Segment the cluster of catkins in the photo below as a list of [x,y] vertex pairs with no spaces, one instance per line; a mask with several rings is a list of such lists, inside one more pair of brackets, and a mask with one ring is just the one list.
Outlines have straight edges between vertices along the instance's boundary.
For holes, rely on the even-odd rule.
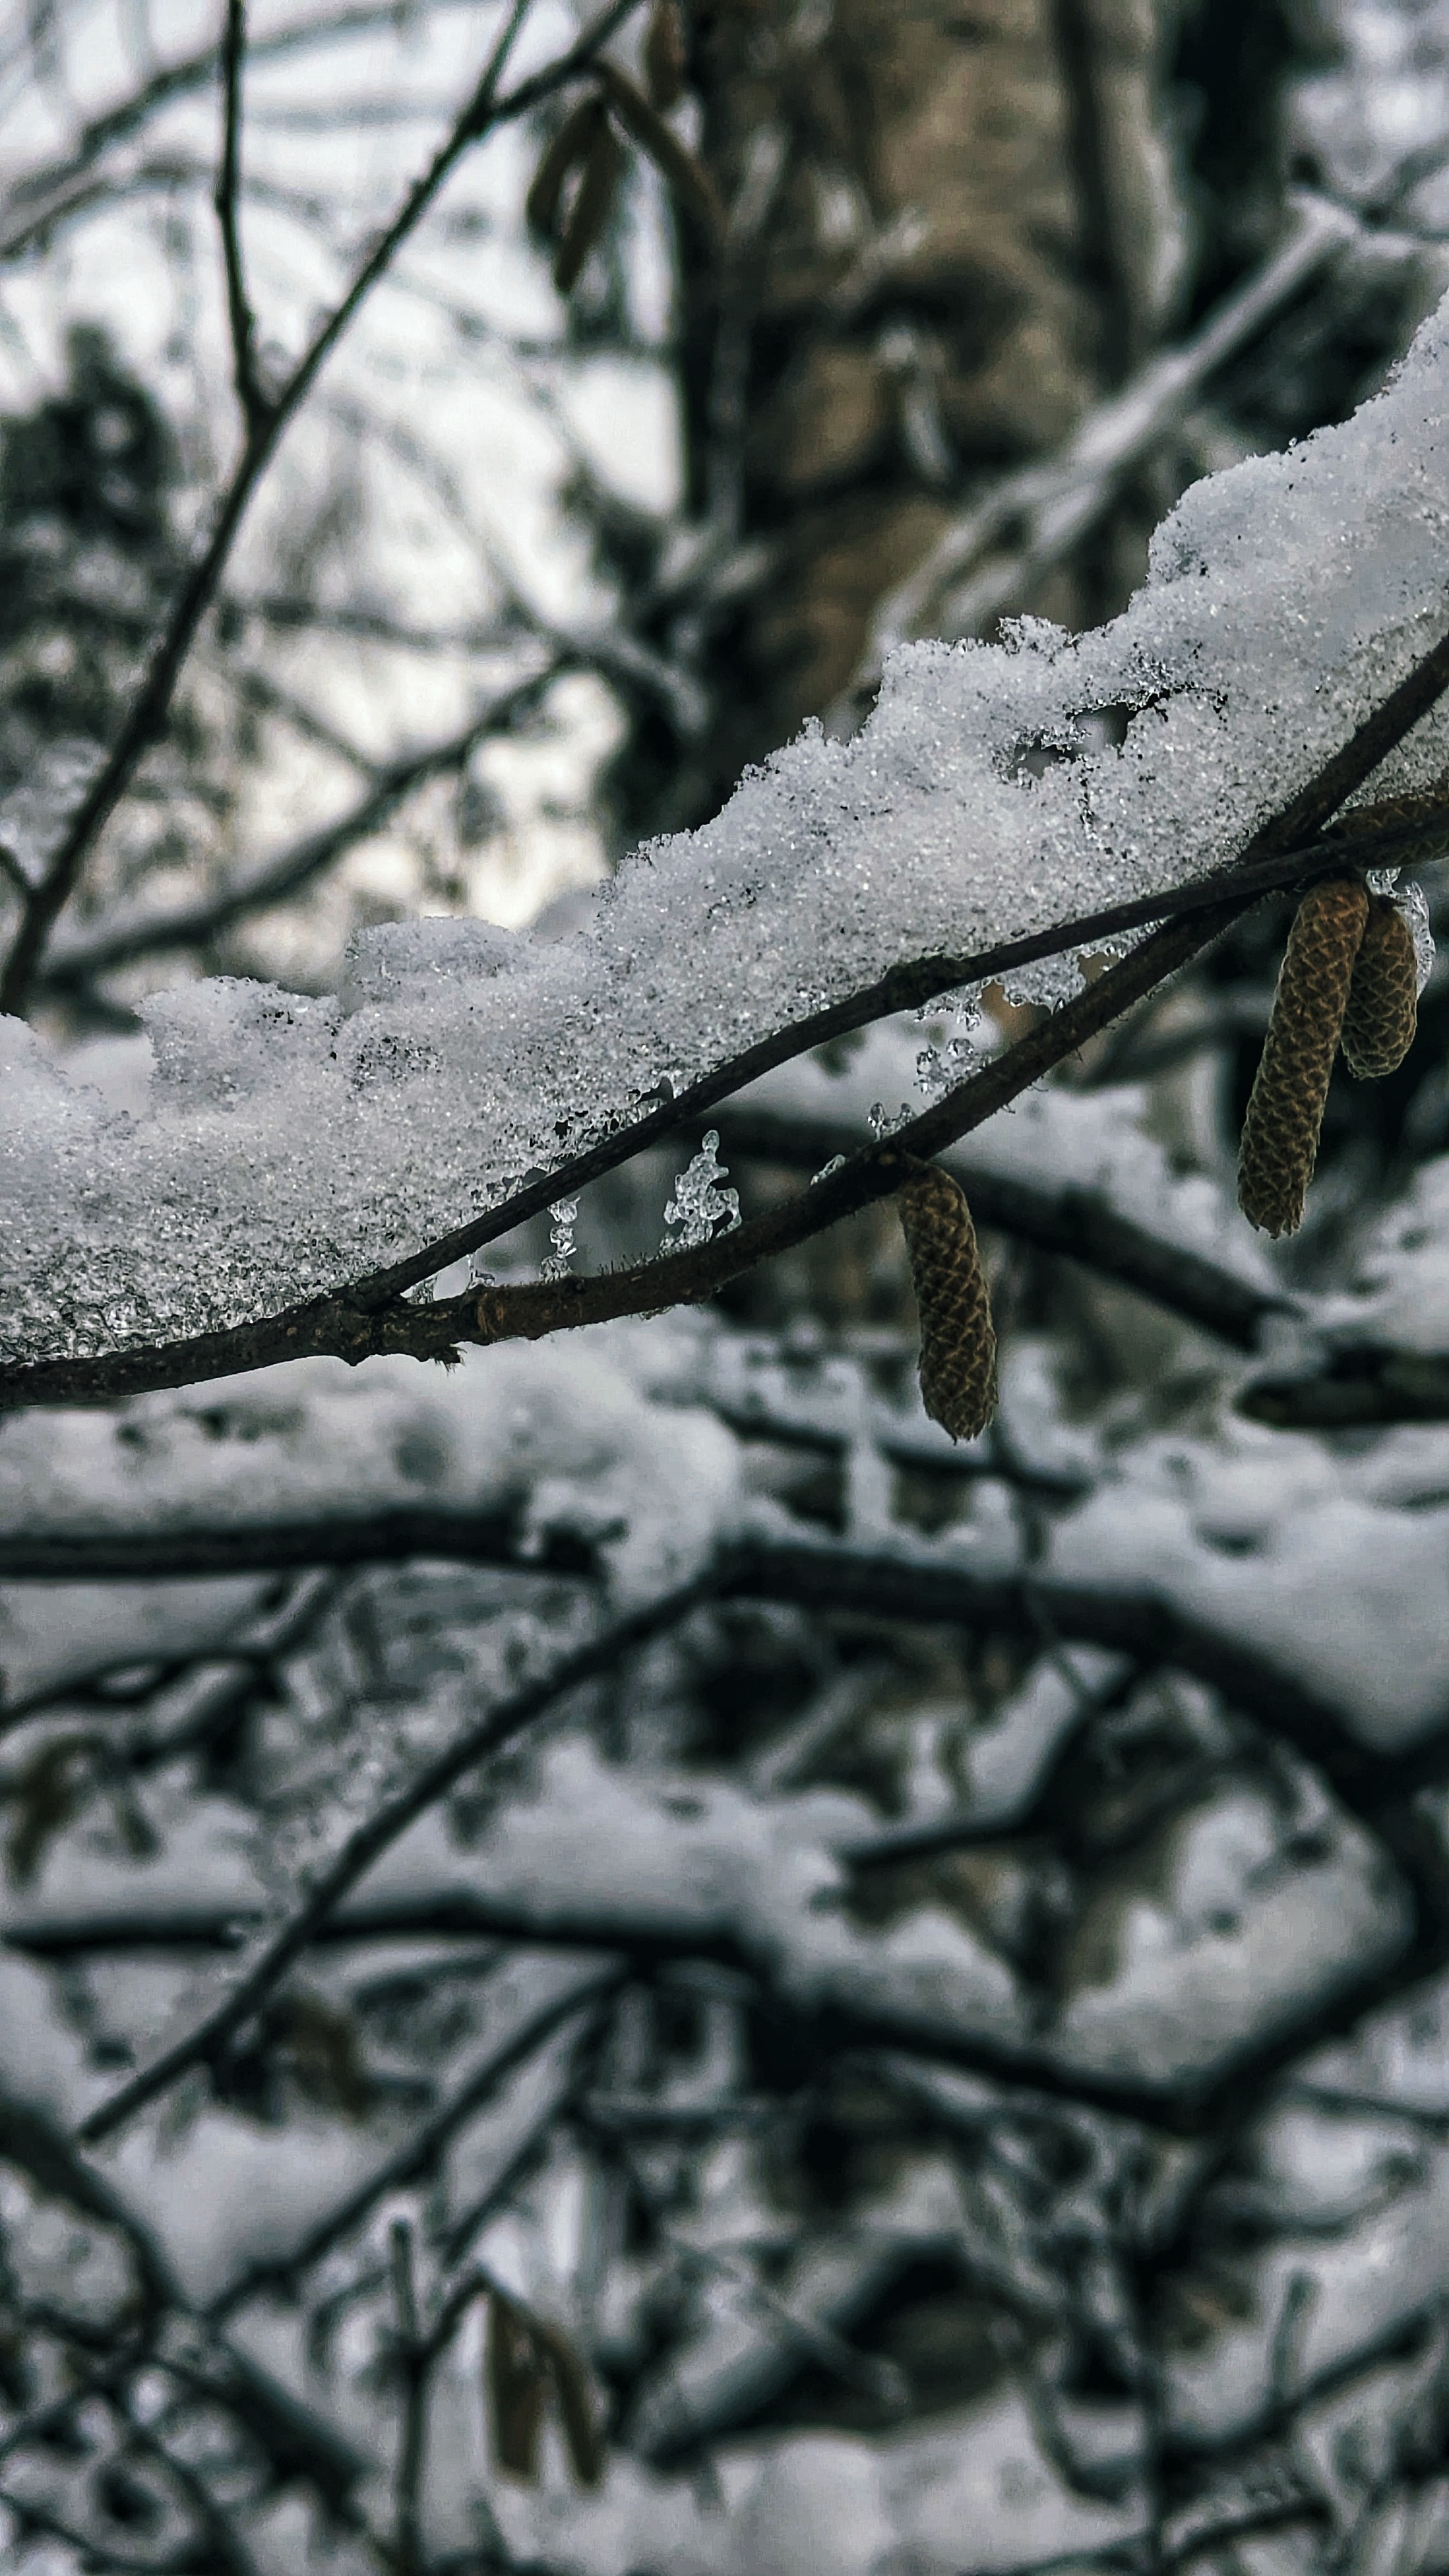
[[[1362,1079],[1396,1071],[1414,1039],[1417,1011],[1417,962],[1412,930],[1391,898],[1370,894],[1360,878],[1324,880],[1303,896],[1291,932],[1242,1135],[1238,1199],[1250,1222],[1275,1237],[1299,1226],[1314,1165],[1333,1061],[1340,1048],[1350,1073]],[[966,1199],[958,1184],[936,1166],[917,1164],[896,1198],[911,1264],[920,1324],[919,1376],[925,1412],[957,1439],[976,1437],[990,1424],[997,1402],[997,1352],[987,1284]]]
[[707,172],[664,119],[685,95],[686,40],[678,0],[655,0],[642,51],[643,86],[603,56],[582,67],[589,91],[564,119],[544,151],[525,199],[529,229],[552,250],[554,282],[561,295],[571,293],[611,217],[631,143],[653,162],[676,199],[711,236],[720,235],[723,215]]
[[1364,1079],[1396,1071],[1414,1040],[1417,1010],[1417,962],[1411,928],[1390,898],[1371,895],[1357,877],[1325,880],[1305,893],[1293,923],[1243,1128],[1239,1172],[1239,1203],[1252,1224],[1274,1237],[1295,1231],[1302,1221],[1334,1058],[1340,1047],[1350,1073]]

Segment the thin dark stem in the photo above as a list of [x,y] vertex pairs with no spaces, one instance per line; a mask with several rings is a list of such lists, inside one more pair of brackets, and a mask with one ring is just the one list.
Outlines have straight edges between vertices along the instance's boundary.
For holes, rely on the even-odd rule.
[[228,0],[221,58],[223,93],[223,147],[214,200],[222,239],[235,389],[250,442],[260,437],[272,408],[257,373],[255,320],[246,288],[240,230],[240,147],[242,75],[246,43],[245,0]]
[[70,991],[139,957],[184,948],[202,947],[238,922],[291,897],[363,839],[382,828],[406,797],[426,781],[459,769],[480,737],[506,728],[545,691],[565,664],[554,659],[541,671],[507,689],[461,731],[379,767],[363,794],[342,815],[306,834],[244,876],[215,892],[169,912],[113,916],[58,944],[37,982],[44,992]]
[[413,2231],[406,2219],[397,2219],[389,2229],[389,2264],[394,2307],[397,2363],[403,2386],[402,2420],[394,2479],[394,2555],[399,2576],[419,2576],[421,2565],[419,2502],[425,2438],[428,2352],[420,2337],[415,2283]]
[[269,408],[251,423],[232,479],[218,504],[210,536],[191,569],[107,759],[79,807],[23,912],[0,981],[0,1014],[20,1014],[26,1006],[51,930],[74,890],[87,855],[128,788],[143,755],[163,735],[180,672],[215,593],[238,529],[265,469],[321,369],[398,249],[414,230],[465,153],[493,124],[525,112],[535,101],[575,78],[634,9],[639,0],[614,0],[593,29],[548,70],[522,83],[500,107],[497,92],[504,68],[531,1],[515,0],[487,67],[451,131],[355,272],[351,283]]
[[491,1710],[353,1832],[295,1912],[271,1940],[247,1974],[189,2035],[174,2044],[89,2115],[77,2134],[90,2145],[113,2133],[193,2066],[210,2057],[248,2019],[310,1941],[320,1923],[406,1829],[482,1761],[516,1739],[566,1695],[609,1670],[640,1645],[679,1622],[708,1595],[709,1582],[697,1580],[677,1588],[602,1628],[593,1638]]
[[[581,2045],[595,2026],[600,2009],[617,1990],[624,1974],[617,1960],[605,1957],[581,1969],[578,1980],[528,2016],[420,2127],[405,2137],[396,2150],[320,2218],[302,2242],[280,2258],[262,2258],[232,2281],[208,2313],[212,2321],[243,2311],[264,2288],[297,2282],[392,2190],[404,2188],[432,2169],[446,2143],[488,2102],[495,2100],[509,2077],[557,2033],[576,2023]],[[464,2243],[528,2157],[539,2131],[535,2129],[519,2150],[519,2158],[489,2188],[465,2227],[461,2219],[455,2233]],[[546,2128],[551,2111],[539,2123]]]
[[[6,220],[0,224],[0,260],[17,256],[88,195],[100,193],[107,183],[93,173],[95,164],[113,143],[125,141],[180,97],[209,84],[220,70],[221,47],[210,44],[153,72],[135,92],[84,126],[68,159],[29,171],[15,186]],[[367,5],[346,8],[327,18],[305,19],[260,37],[250,47],[252,61],[277,60],[396,25],[395,0],[367,0]],[[477,0],[451,0],[451,5],[474,8]],[[429,0],[435,10],[443,0]]]

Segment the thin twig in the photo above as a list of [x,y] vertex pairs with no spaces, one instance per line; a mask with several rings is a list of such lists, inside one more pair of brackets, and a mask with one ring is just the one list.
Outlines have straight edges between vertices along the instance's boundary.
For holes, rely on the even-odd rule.
[[292,897],[360,842],[381,829],[409,795],[429,780],[458,770],[481,738],[508,729],[548,688],[563,666],[554,661],[503,691],[459,732],[377,767],[365,792],[339,817],[303,835],[256,868],[215,891],[168,911],[118,910],[73,937],[59,941],[38,980],[41,991],[70,992],[139,957],[205,945],[237,923]]
[[395,2315],[396,2360],[403,2391],[402,2419],[394,2478],[394,2554],[398,2576],[419,2576],[421,2565],[419,2506],[426,2423],[427,2350],[420,2336],[414,2270],[414,2235],[407,2220],[399,2217],[389,2229],[389,2263]]
[[210,2057],[254,2012],[309,1942],[318,1926],[400,1835],[477,1765],[515,1739],[563,1697],[606,1672],[636,1648],[685,1618],[708,1595],[709,1581],[696,1579],[621,1617],[487,1713],[422,1770],[415,1780],[354,1829],[300,1906],[273,1937],[246,1975],[191,2033],[166,2050],[87,2117],[77,2135],[92,2144],[117,2130],[191,2067]]
[[[211,84],[221,67],[221,46],[211,43],[157,70],[138,89],[84,126],[68,159],[33,168],[12,187],[7,213],[0,217],[0,261],[20,255],[76,206],[104,192],[110,183],[94,174],[97,161],[113,145],[127,140],[180,97]],[[365,0],[365,4],[342,9],[330,17],[310,18],[274,30],[250,44],[251,61],[276,60],[382,29],[396,29],[396,0]],[[473,12],[478,0],[429,0],[430,11],[454,6]]]
[[52,928],[73,892],[86,857],[129,786],[144,754],[164,733],[180,672],[211,602],[246,510],[284,431],[309,393],[320,371],[396,252],[414,230],[465,153],[495,124],[527,112],[538,100],[577,77],[635,8],[639,0],[613,0],[596,25],[548,70],[520,83],[503,103],[496,95],[506,62],[531,0],[515,0],[486,68],[444,142],[358,266],[347,288],[264,415],[250,425],[237,466],[217,506],[210,536],[195,559],[106,761],[80,804],[23,912],[0,979],[0,1014],[23,1013]]
[[223,145],[214,202],[222,238],[235,389],[250,442],[260,437],[272,408],[257,372],[255,319],[247,293],[240,233],[240,161],[242,76],[246,41],[245,0],[228,0],[222,49]]

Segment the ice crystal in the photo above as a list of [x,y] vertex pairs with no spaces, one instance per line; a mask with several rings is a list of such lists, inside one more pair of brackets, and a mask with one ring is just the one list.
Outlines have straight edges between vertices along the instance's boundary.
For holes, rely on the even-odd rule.
[[578,1209],[577,1198],[563,1198],[556,1202],[551,1212],[551,1252],[540,1264],[540,1275],[545,1280],[559,1280],[569,1275],[576,1248],[574,1230]]
[[877,1101],[870,1108],[867,1114],[867,1124],[872,1138],[878,1142],[909,1122],[913,1114],[909,1103],[901,1103],[895,1113],[889,1112],[881,1102]]
[[727,1178],[727,1168],[718,1159],[719,1133],[712,1129],[705,1134],[699,1151],[677,1179],[665,1210],[666,1233],[660,1249],[669,1252],[696,1247],[710,1240],[718,1232],[731,1231],[740,1224],[740,1204],[737,1190],[718,1186]]

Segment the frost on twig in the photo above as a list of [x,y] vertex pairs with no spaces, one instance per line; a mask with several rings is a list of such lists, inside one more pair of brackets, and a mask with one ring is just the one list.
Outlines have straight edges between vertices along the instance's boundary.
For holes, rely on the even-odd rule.
[[737,1190],[719,1185],[727,1179],[727,1167],[718,1159],[719,1133],[711,1128],[685,1171],[678,1176],[665,1210],[665,1233],[660,1247],[665,1253],[698,1246],[711,1240],[716,1232],[736,1228],[740,1222],[740,1204]]

